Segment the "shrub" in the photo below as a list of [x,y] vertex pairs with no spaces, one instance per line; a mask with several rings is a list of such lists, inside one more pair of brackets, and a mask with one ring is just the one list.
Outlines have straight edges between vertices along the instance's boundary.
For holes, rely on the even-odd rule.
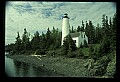
[[47,56],[55,56],[56,54],[57,53],[53,50],[47,52]]
[[76,55],[77,59],[78,58],[84,57],[84,55],[82,51],[82,49],[79,49],[77,54]]
[[44,55],[46,53],[45,50],[46,49],[37,49],[35,52],[35,54],[40,55]]
[[61,47],[60,51],[60,55],[67,55],[68,51],[69,50],[67,50],[63,47]]
[[68,50],[67,57],[72,58],[74,58],[76,55],[72,52],[74,51]]
[[89,51],[89,57],[92,58],[93,58],[94,54],[94,50],[93,46],[90,46]]
[[108,64],[110,60],[109,61],[108,56],[102,56],[104,57],[100,57],[98,61],[97,59],[95,63],[94,64],[94,68],[93,66],[94,73],[93,71],[91,72],[95,74],[92,74],[96,76],[101,76],[105,74],[106,73],[106,69]]
[[80,48],[83,48],[82,42],[80,45]]
[[84,40],[84,47],[87,48],[88,46],[87,42],[88,41]]
[[116,73],[116,56],[115,58],[111,60],[108,64],[106,71],[107,69],[107,72],[105,74],[105,76],[112,77],[113,78]]

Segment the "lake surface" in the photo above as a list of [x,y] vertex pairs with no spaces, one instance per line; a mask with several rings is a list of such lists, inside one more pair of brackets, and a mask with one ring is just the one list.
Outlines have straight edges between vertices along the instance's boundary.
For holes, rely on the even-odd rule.
[[14,77],[54,77],[58,76],[56,77],[63,76],[52,71],[50,71],[42,67],[38,67],[24,63],[25,62],[20,62],[9,58],[5,56],[5,74],[6,72],[7,76]]

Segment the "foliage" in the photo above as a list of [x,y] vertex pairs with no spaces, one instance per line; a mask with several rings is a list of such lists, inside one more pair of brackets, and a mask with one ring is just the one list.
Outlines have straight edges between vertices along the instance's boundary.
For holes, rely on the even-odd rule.
[[84,31],[84,27],[85,29],[84,24],[83,20],[82,19],[82,23],[81,30],[79,31]]
[[108,64],[110,61],[107,56],[102,56],[104,57],[101,57],[97,60],[95,61],[94,66],[91,70],[90,68],[90,74],[94,76],[101,76],[105,74],[106,73],[106,69]]
[[102,30],[99,24],[97,24],[97,26],[95,30],[95,41],[96,45],[98,42],[99,44],[102,39]]
[[76,55],[70,50],[68,50],[67,57],[72,58],[74,58]]
[[79,50],[78,48],[78,53],[76,53],[76,57],[79,58],[81,58],[85,55],[84,54],[81,48]]
[[70,34],[68,34],[63,41],[63,47],[64,51],[63,49],[64,54],[67,54],[68,52],[70,53],[68,54],[69,56],[71,51],[75,51],[77,48],[73,40],[72,41],[72,36],[71,38]]
[[23,49],[28,50],[30,49],[30,43],[29,38],[30,40],[29,35],[29,34],[26,29],[25,27],[24,31],[24,35],[23,33],[22,39]]
[[82,42],[80,45],[80,48],[83,48]]
[[94,50],[93,46],[90,46],[89,49],[89,57],[92,58],[94,58],[92,57],[96,54],[94,54]]
[[95,41],[95,29],[92,23],[92,21],[88,21],[90,22],[88,24],[86,20],[86,25],[85,32],[88,38],[88,42],[89,44],[93,44]]
[[80,26],[78,26],[77,31],[78,32],[82,31],[81,30]]
[[52,56],[52,57],[56,56],[56,54],[55,50],[51,50],[47,52],[47,56]]
[[88,46],[88,44],[86,40],[84,40],[84,45],[83,45],[86,49]]
[[41,44],[40,40],[41,42],[41,38],[38,31],[37,30],[35,34],[34,35],[34,36],[31,41],[31,47],[34,51],[35,50],[40,48],[40,42]]
[[45,50],[46,49],[37,49],[34,54],[40,55],[44,55],[46,53]]
[[5,48],[6,53],[7,52],[11,52],[14,48],[15,44],[13,43],[6,45]]
[[106,70],[107,70],[105,74],[103,75],[111,77],[113,77],[111,78],[115,77],[116,71],[116,54],[113,59],[109,62]]
[[106,36],[101,43],[99,48],[98,51],[99,56],[102,56],[106,54],[110,53],[110,42],[108,38]]

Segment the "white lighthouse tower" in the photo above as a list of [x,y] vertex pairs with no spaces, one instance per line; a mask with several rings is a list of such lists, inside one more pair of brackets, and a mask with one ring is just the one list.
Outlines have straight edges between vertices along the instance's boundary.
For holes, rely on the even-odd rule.
[[69,16],[68,18],[67,14],[64,14],[63,20],[62,23],[62,44],[60,45],[63,45],[64,36],[65,38],[69,33],[70,26],[69,23]]

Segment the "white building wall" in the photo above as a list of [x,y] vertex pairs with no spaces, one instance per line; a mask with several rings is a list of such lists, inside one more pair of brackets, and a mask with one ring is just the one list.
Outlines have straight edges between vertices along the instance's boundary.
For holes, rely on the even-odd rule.
[[62,27],[62,46],[63,44],[64,37],[66,37],[69,33],[69,25],[70,27],[69,23],[69,19],[67,18],[63,18]]
[[[86,33],[84,32],[80,32],[80,37],[79,35],[80,39],[80,45],[82,43],[83,46],[84,44],[84,40],[86,40],[88,44],[88,38],[85,34]],[[83,36],[85,35],[85,37]]]
[[84,41],[83,38],[84,40],[82,33],[81,32],[79,38],[80,42],[81,45],[81,42],[83,46],[84,45]]
[[71,39],[76,40],[76,44],[75,42],[76,46],[76,47],[80,47],[80,41],[79,37],[75,37]]

